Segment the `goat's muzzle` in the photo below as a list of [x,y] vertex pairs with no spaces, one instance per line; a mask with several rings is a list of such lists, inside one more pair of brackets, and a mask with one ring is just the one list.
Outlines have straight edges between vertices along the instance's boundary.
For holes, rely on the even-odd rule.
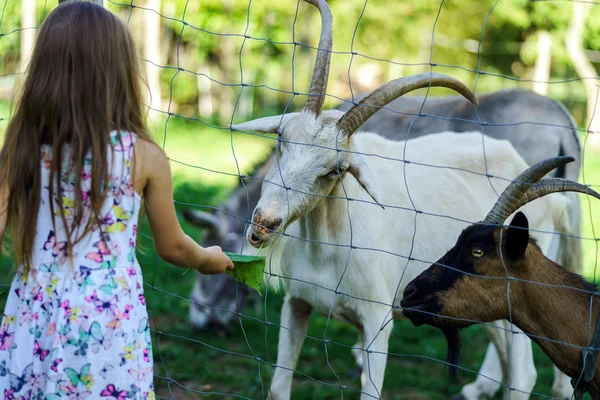
[[429,295],[419,290],[418,278],[409,283],[404,290],[403,297],[400,304],[403,310],[403,313],[416,327],[424,324],[434,325],[434,316],[437,311],[439,311],[439,305],[435,295]]
[[266,216],[260,209],[256,209],[253,218],[253,226],[248,235],[248,240],[251,245],[257,248],[266,243],[272,235],[282,224],[282,219],[278,217],[274,217]]

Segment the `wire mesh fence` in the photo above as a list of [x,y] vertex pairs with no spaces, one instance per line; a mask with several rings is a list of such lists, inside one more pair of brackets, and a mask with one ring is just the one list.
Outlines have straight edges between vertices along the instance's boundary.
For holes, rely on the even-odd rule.
[[[139,243],[155,356],[155,384],[158,398],[290,398],[328,398],[438,398],[461,392],[466,396],[492,395],[502,390],[512,396],[569,397],[572,392],[568,377],[555,373],[549,360],[535,347],[538,378],[536,383],[531,346],[522,331],[507,323],[484,322],[463,332],[464,350],[460,361],[446,357],[446,337],[429,326],[416,328],[400,315],[404,287],[454,245],[462,230],[482,219],[507,184],[527,165],[549,157],[575,155],[578,161],[557,170],[557,176],[578,180],[596,190],[599,167],[590,144],[595,130],[583,125],[580,82],[598,80],[597,76],[577,77],[573,71],[547,81],[549,93],[568,107],[523,90],[540,81],[526,74],[508,74],[493,61],[509,50],[487,43],[485,33],[499,29],[488,21],[511,10],[499,1],[466,6],[442,0],[420,7],[410,1],[389,15],[424,15],[417,33],[390,26],[402,25],[386,19],[386,8],[378,1],[332,2],[334,46],[318,43],[321,25],[316,8],[301,0],[270,4],[263,2],[107,1],[104,5],[127,22],[139,42],[154,40],[158,49],[139,44],[152,96],[148,101],[156,138],[172,161],[176,204],[186,228],[205,245],[218,244],[228,251],[268,257],[265,278],[270,285],[262,297],[227,276],[185,276],[155,255],[147,222],[141,224]],[[595,281],[598,237],[593,229],[598,208],[593,198],[555,195],[525,207],[530,229],[547,256]],[[477,108],[458,98],[437,100],[449,91],[424,84],[422,97],[403,97],[392,103],[373,103],[361,109],[381,109],[360,128],[375,132],[391,141],[345,130],[354,119],[326,110],[319,121],[307,114],[280,115],[301,111],[309,99],[323,98],[327,108],[349,111],[369,92],[387,81],[416,72],[442,72],[463,80],[481,99]],[[21,27],[21,3],[5,0],[0,17],[0,133],[9,121],[11,93],[24,71],[16,46],[56,6],[55,2],[33,2],[36,24]],[[595,308],[573,309],[567,320],[557,311],[555,331],[527,332],[544,350],[549,342],[568,353],[585,351],[594,334]],[[449,283],[467,276],[490,287],[503,282],[510,322],[523,297],[510,288],[530,281],[507,265],[494,277],[447,262],[441,276]],[[596,292],[569,275],[562,281],[541,280],[522,287],[543,287],[549,293],[581,293],[594,306]],[[321,94],[308,91],[316,57],[331,57],[329,87]],[[586,321],[579,329],[590,338],[584,345],[559,339],[565,324]],[[392,57],[376,43],[397,39],[417,56]],[[471,313],[453,317],[416,307],[421,313],[459,324],[483,321]],[[471,42],[450,36],[457,27],[445,14],[464,15]],[[442,374],[451,363],[459,368],[459,383]],[[0,295],[4,302],[9,290],[10,274],[3,274]],[[252,125],[234,124],[272,115],[277,117]],[[519,155],[506,147],[492,137],[509,139]],[[428,135],[444,131],[464,132],[458,136]],[[486,91],[515,88],[490,97]],[[582,303],[552,304],[563,308]],[[514,73],[520,68],[504,61]],[[476,288],[464,296],[475,298]],[[560,2],[568,5],[594,2]]]

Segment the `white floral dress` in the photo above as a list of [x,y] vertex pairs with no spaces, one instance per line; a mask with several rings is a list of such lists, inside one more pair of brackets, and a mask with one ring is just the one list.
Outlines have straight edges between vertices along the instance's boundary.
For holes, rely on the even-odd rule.
[[[114,153],[109,152],[109,164],[112,172],[108,181],[109,193],[102,208],[103,222],[74,246],[73,264],[67,259],[64,229],[61,218],[55,218],[56,232],[53,228],[49,203],[54,200],[57,213],[56,199],[49,199],[49,162],[52,156],[50,147],[45,146],[41,156],[42,184],[41,200],[34,246],[33,266],[27,277],[18,272],[12,283],[0,329],[0,394],[5,399],[30,399],[47,400],[70,399],[154,399],[152,349],[143,288],[142,274],[136,258],[136,235],[141,199],[132,186],[130,163],[136,135],[125,132],[111,132]],[[66,218],[69,223],[74,196],[72,181],[65,169],[61,175]],[[82,177],[83,198],[87,200],[91,184],[91,158],[87,158]]]

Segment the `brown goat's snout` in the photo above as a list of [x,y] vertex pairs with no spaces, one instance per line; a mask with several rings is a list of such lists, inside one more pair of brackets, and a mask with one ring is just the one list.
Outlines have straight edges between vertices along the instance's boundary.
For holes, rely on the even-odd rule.
[[427,288],[420,285],[427,282],[417,277],[406,286],[403,293],[403,298],[400,303],[403,310],[403,314],[416,326],[419,326],[423,324],[433,324],[433,315],[439,311],[439,305],[435,296],[429,295]]
[[248,240],[253,247],[258,247],[264,243],[282,224],[282,219],[279,217],[266,216],[261,209],[256,209],[253,219],[253,227],[248,236]]
[[417,285],[413,279],[406,287],[403,293],[403,301],[411,302],[410,301],[411,299],[416,297],[418,294],[418,290]]

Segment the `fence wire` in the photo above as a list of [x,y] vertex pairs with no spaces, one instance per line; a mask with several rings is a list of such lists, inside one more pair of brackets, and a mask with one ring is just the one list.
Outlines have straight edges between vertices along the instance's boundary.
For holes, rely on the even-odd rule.
[[[386,106],[380,107],[395,115],[410,118],[404,139],[411,139],[413,127],[422,119],[479,125],[484,162],[484,171],[411,160],[407,153],[406,141],[397,157],[294,140],[277,135],[234,129],[231,125],[240,120],[239,115],[247,119],[269,115],[256,111],[247,116],[240,110],[245,92],[260,89],[290,97],[278,114],[296,111],[294,100],[308,97],[307,82],[296,83],[298,53],[305,50],[317,55],[318,47],[303,42],[297,35],[297,23],[317,11],[300,0],[287,1],[296,9],[287,41],[250,34],[253,8],[259,0],[248,0],[244,33],[216,31],[190,23],[185,17],[191,2],[184,0],[181,19],[164,10],[173,1],[163,0],[163,10],[146,7],[144,2],[107,0],[106,4],[132,24],[133,12],[158,13],[163,25],[173,24],[176,41],[174,66],[143,58],[144,64],[172,74],[168,81],[168,100],[165,106],[150,109],[162,119],[162,145],[173,164],[188,171],[238,179],[239,186],[221,204],[202,204],[175,197],[176,209],[210,211],[221,220],[239,227],[227,233],[235,235],[234,251],[249,254],[256,252],[245,242],[246,229],[254,224],[251,218],[261,186],[285,189],[288,218],[294,211],[288,197],[302,195],[311,201],[346,200],[345,221],[335,221],[349,226],[349,241],[345,243],[316,240],[298,230],[278,232],[272,246],[260,252],[269,257],[265,278],[270,285],[260,299],[240,284],[225,281],[235,289],[227,291],[215,280],[216,297],[202,301],[189,294],[192,282],[158,258],[142,256],[155,356],[155,381],[158,399],[197,398],[208,396],[250,399],[268,397],[273,371],[277,368],[294,372],[291,398],[354,398],[360,395],[373,398],[400,398],[421,392],[423,397],[453,394],[467,381],[452,383],[443,376],[433,389],[430,380],[418,374],[439,373],[447,364],[437,331],[427,328],[415,328],[401,320],[390,337],[390,348],[374,345],[398,311],[403,288],[408,282],[404,274],[409,268],[423,270],[438,260],[440,253],[426,259],[413,254],[419,223],[429,217],[456,222],[465,227],[478,221],[479,215],[471,219],[431,211],[431,205],[414,202],[411,193],[424,189],[407,183],[407,168],[416,166],[429,169],[432,174],[441,169],[452,170],[465,176],[486,178],[494,191],[499,182],[510,182],[514,177],[492,174],[487,169],[485,133],[491,127],[574,128],[570,126],[528,120],[491,123],[482,119],[475,108],[476,119],[458,118],[424,112],[427,100],[432,97],[428,89],[419,110],[415,112],[402,111]],[[307,146],[313,149],[336,151],[339,157],[347,154],[393,163],[396,169],[389,174],[402,174],[409,205],[396,204],[388,198],[382,205],[385,209],[411,213],[414,226],[408,236],[411,242],[407,253],[365,245],[355,240],[353,223],[350,209],[356,205],[379,207],[374,201],[350,197],[348,180],[338,180],[343,195],[315,193],[286,184],[281,163],[281,146]],[[326,98],[350,106],[356,104],[356,81],[351,72],[356,59],[404,67],[425,67],[432,72],[441,67],[476,75],[473,88],[476,93],[480,78],[486,76],[527,83],[535,81],[484,70],[482,64],[482,45],[487,22],[500,0],[495,1],[486,13],[481,27],[476,68],[435,62],[434,51],[437,20],[446,6],[444,0],[440,1],[430,36],[431,51],[428,62],[400,62],[354,51],[362,17],[369,14],[369,0],[356,0],[362,7],[355,24],[349,51],[332,50],[331,55],[349,56],[346,79],[351,98],[325,93]],[[240,70],[239,83],[184,67],[184,35],[189,31],[222,38],[238,38],[243,42],[235,51]],[[170,154],[170,139],[183,122],[198,124],[229,139],[230,155],[235,173],[190,162]],[[184,74],[206,79],[223,90],[237,89],[230,119],[225,123],[175,110],[174,94],[178,77]],[[362,258],[392,256],[402,270],[392,302],[381,301],[377,290],[363,296],[358,288],[341,289],[357,252]],[[257,83],[244,75],[244,49],[251,44],[264,42],[274,46],[292,47],[289,87]],[[308,249],[322,248],[330,254],[343,254],[345,261],[339,277],[331,280],[331,271],[323,271],[323,278],[312,281],[300,278],[302,274],[285,274],[276,264],[292,242],[307,249],[306,260],[312,259]],[[530,391],[523,391],[499,375],[489,376],[479,370],[487,338],[483,330],[476,330],[470,337],[473,347],[464,348],[468,361],[456,365],[462,374],[489,382],[512,395],[522,393],[551,399],[549,377]],[[317,310],[321,315],[312,317],[310,329],[288,327],[279,322],[283,296],[272,287],[294,287],[293,296],[331,305]],[[353,320],[340,312],[339,304],[358,305],[366,310],[383,307],[387,310],[369,343],[353,343],[352,328],[336,320]],[[283,183],[267,178],[260,167],[249,173],[240,164],[240,148],[234,144],[239,137],[269,142],[268,149],[274,148],[275,158],[266,158]],[[567,283],[563,285],[524,280],[511,275],[506,265],[504,276],[484,276],[445,265],[446,269],[478,280],[505,281],[511,310],[511,284],[524,283],[590,295],[590,305],[599,292]],[[297,365],[281,365],[276,362],[278,352],[290,350],[276,347],[279,330],[292,341],[308,341]],[[190,307],[200,313],[224,316],[229,321],[215,331],[193,331],[184,313]],[[593,222],[594,200],[582,196],[581,205],[589,210],[592,237],[543,229],[530,229],[537,234],[576,238],[599,249]],[[512,340],[523,333],[497,324],[466,318],[455,318],[429,313],[437,318],[479,324],[509,336],[508,358],[512,358]],[[386,378],[381,391],[370,372],[370,366],[378,355],[387,357]],[[376,393],[363,391],[350,352],[362,355],[367,380],[374,386]],[[4,0],[0,18],[0,47],[4,38],[39,28],[27,25],[4,31],[5,12],[10,0]],[[530,338],[557,344],[583,352],[590,347],[560,341],[544,335],[528,334]],[[17,67],[9,72],[0,64],[0,79],[19,78],[24,72]],[[550,85],[564,84],[598,77],[549,80]],[[8,110],[0,107],[0,133],[9,119]],[[591,127],[574,129],[585,134],[582,151],[584,157]],[[151,248],[153,238],[142,230],[139,242]],[[0,281],[0,299],[8,294],[9,280]],[[334,9],[334,33],[338,23],[350,23]],[[57,5],[44,0],[43,17]],[[593,188],[600,188],[600,182],[588,182],[583,171],[582,182]],[[384,221],[390,226],[366,225],[371,229],[390,229],[394,221]],[[288,260],[293,268],[304,268],[303,260]],[[586,330],[593,334],[591,307]],[[370,287],[368,280],[386,282],[366,275],[364,285]],[[405,374],[409,377],[399,385],[393,382]],[[423,183],[433,197],[437,189]],[[362,330],[371,329],[359,321],[356,325]],[[597,4],[592,1],[574,0],[570,2]],[[185,139],[203,141],[202,135]],[[197,276],[198,281],[218,278]],[[254,310],[245,304],[254,299]],[[586,164],[582,157],[582,172]],[[413,368],[417,375],[408,373]]]

